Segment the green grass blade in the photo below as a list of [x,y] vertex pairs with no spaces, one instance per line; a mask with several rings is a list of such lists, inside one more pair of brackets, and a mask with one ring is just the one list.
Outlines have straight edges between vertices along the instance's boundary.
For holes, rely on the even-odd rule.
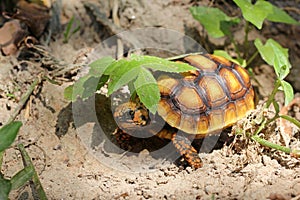
[[23,144],[19,144],[18,147],[21,153],[23,160],[25,166],[30,166],[34,171],[32,178],[32,180],[34,184],[35,188],[37,192],[38,198],[41,200],[47,200],[47,198],[46,194],[38,177],[38,175],[36,171],[32,162],[31,163],[31,159],[25,149]]
[[20,188],[22,186],[31,179],[34,173],[34,170],[32,166],[28,166],[26,167],[18,172],[18,173],[13,176],[10,181],[12,186],[12,190],[14,190]]
[[22,123],[18,121],[14,122],[12,122],[4,126],[0,129],[0,152],[1,152],[8,148],[14,141],[20,128],[22,125]]

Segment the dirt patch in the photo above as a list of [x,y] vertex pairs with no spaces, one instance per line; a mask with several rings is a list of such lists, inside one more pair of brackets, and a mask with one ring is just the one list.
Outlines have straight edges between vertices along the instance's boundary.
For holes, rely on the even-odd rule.
[[[137,153],[132,153],[116,149],[111,136],[116,126],[113,120],[110,108],[111,104],[110,100],[101,95],[84,102],[71,104],[64,99],[64,88],[72,83],[61,80],[61,85],[45,82],[35,90],[34,94],[20,114],[17,119],[24,122],[16,143],[23,142],[33,161],[47,195],[49,199],[192,199],[300,199],[300,160],[262,147],[250,141],[246,141],[241,138],[236,138],[234,142],[210,153],[200,152],[200,156],[204,163],[204,167],[197,170],[184,166],[180,160],[174,162],[169,158],[178,156],[173,146],[168,149],[170,153],[157,156],[146,147]],[[205,40],[200,36],[203,29],[192,17],[188,9],[194,3],[190,1],[144,1],[123,1],[119,4],[120,26],[124,29],[131,29],[149,27],[147,26],[169,28],[192,37],[201,43]],[[102,36],[103,23],[99,28],[93,23],[87,12],[86,4],[82,1],[62,1],[62,12],[65,18],[69,19],[74,15],[81,25],[81,29],[73,35],[68,43],[63,43],[62,37],[58,36],[55,41],[51,41],[47,49],[55,59],[68,63],[73,63],[87,48],[96,46],[110,35],[109,31]],[[20,96],[25,92],[31,81],[35,79],[44,69],[41,62],[27,61],[21,64],[13,57],[0,56],[0,103],[1,107],[0,124],[4,124],[17,105]],[[255,70],[255,78],[260,81],[257,85],[261,99],[265,98],[270,92],[273,86],[273,73],[268,66],[260,65]],[[11,177],[17,170],[22,168],[20,155],[16,149],[12,148],[5,152],[2,171],[6,177]],[[30,186],[27,185],[11,194],[10,199],[32,199]],[[281,142],[280,134],[273,123],[269,131],[268,139],[275,142]],[[110,16],[110,4],[94,1],[87,1],[98,6],[105,15]],[[294,112],[293,116],[299,116],[299,105],[293,105],[289,112]],[[290,41],[289,37],[285,35],[275,36],[284,41]],[[298,129],[292,137],[299,141],[300,134]],[[12,93],[17,98],[7,98],[7,93]],[[219,40],[213,45],[218,46],[224,41]],[[151,142],[159,143],[154,140],[144,145],[154,146]],[[283,96],[278,94],[278,99],[283,103]],[[300,54],[293,54],[297,60]],[[210,2],[203,1],[203,5]],[[150,43],[154,38],[149,38]]]

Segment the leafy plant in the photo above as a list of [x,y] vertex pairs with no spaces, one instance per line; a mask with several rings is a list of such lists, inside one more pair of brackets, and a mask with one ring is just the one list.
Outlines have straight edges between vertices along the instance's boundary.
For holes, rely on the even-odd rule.
[[80,22],[78,21],[75,22],[75,17],[73,16],[68,23],[66,29],[64,33],[64,38],[63,42],[66,43],[69,41],[70,37],[78,31],[80,30],[80,24],[77,24]]
[[[31,164],[26,165],[23,169],[18,172],[10,179],[8,179],[4,178],[4,175],[0,172],[0,199],[6,200],[7,199],[11,190],[15,190],[23,186],[23,185],[34,177],[35,177],[36,173],[31,161],[30,162]],[[0,129],[0,170],[2,165],[3,155],[4,151],[11,146],[15,139],[19,130],[22,125],[22,123],[18,121],[14,122],[12,122],[4,126]],[[40,199],[46,199],[44,194],[44,196],[43,197],[40,193],[43,193],[42,187],[40,186],[37,191],[39,191],[39,194]],[[22,154],[27,154],[25,150],[26,149],[23,149],[19,148]]]
[[154,70],[177,73],[195,69],[195,68],[187,64],[179,63],[156,57],[150,56],[139,56],[134,54],[128,59],[115,60],[110,57],[105,57],[101,59],[97,60],[90,64],[91,69],[87,75],[79,79],[74,85],[70,86],[65,89],[65,98],[74,101],[79,97],[84,99],[89,97],[94,94],[94,92],[108,82],[108,96],[123,86],[128,84],[132,95],[137,94],[142,102],[152,113],[156,112],[160,96],[159,90],[155,79],[150,70]]
[[[291,17],[283,10],[275,6],[269,2],[262,0],[258,0],[254,5],[248,0],[233,0],[241,10],[244,18],[231,17],[227,15],[219,9],[215,8],[200,6],[190,8],[190,11],[194,18],[202,24],[209,35],[215,38],[225,37],[224,36],[228,37],[235,48],[236,53],[238,54],[238,58],[236,60],[242,65],[247,59],[247,66],[254,59],[257,54],[258,53],[254,53],[252,57],[247,58],[249,53],[248,50],[249,42],[248,37],[249,31],[254,27],[261,29],[265,20],[273,22],[278,22],[290,24],[294,24],[299,25],[299,23]],[[234,40],[233,35],[231,29],[238,24],[244,24],[244,31],[245,33],[243,46],[242,51],[238,46],[237,41]]]
[[[294,98],[293,87],[287,82],[284,79],[289,73],[291,66],[288,57],[288,49],[284,48],[273,39],[268,39],[264,46],[260,39],[255,39],[254,44],[257,49],[258,50],[249,57],[248,46],[249,46],[248,35],[250,30],[254,27],[261,29],[265,20],[276,22],[299,25],[300,23],[295,20],[284,11],[269,2],[262,0],[258,0],[254,5],[248,0],[233,0],[242,12],[243,18],[229,17],[222,11],[216,8],[206,7],[201,6],[197,7],[191,7],[190,11],[194,18],[200,22],[204,27],[209,35],[216,38],[223,37],[228,37],[234,46],[238,55],[237,59],[233,59],[225,50],[215,50],[214,54],[222,56],[245,67],[251,63],[255,57],[259,54],[265,62],[274,68],[277,77],[274,88],[265,105],[265,108],[269,108],[272,103],[275,108],[276,112],[275,116],[271,120],[263,119],[260,126],[256,132],[251,138],[256,141],[266,146],[283,151],[287,153],[293,153],[298,156],[300,156],[299,150],[292,150],[266,141],[258,136],[258,133],[263,129],[272,121],[280,117],[285,119],[293,123],[300,128],[300,122],[289,116],[279,114],[279,106],[274,98],[276,93],[281,89],[285,95],[285,106]],[[238,47],[237,41],[234,40],[231,30],[234,26],[243,21],[245,34],[242,51]]]

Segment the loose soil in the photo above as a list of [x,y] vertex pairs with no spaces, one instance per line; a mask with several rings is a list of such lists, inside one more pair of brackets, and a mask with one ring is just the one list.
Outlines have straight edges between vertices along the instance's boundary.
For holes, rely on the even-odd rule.
[[[86,71],[82,70],[77,77],[65,77],[57,80],[59,85],[44,81],[35,91],[17,118],[23,125],[15,143],[23,143],[35,166],[45,191],[49,199],[275,199],[300,199],[300,160],[264,147],[243,137],[221,137],[228,143],[210,151],[217,139],[212,136],[205,140],[206,147],[201,147],[200,156],[204,163],[204,167],[196,170],[186,166],[172,146],[168,142],[154,139],[148,141],[144,140],[139,143],[139,148],[134,152],[121,151],[115,144],[112,134],[116,127],[112,115],[110,99],[100,94],[84,102],[80,101],[72,104],[64,99],[64,89]],[[38,61],[26,59],[26,55],[33,55],[23,50],[18,60],[13,56],[0,56],[0,103],[1,107],[0,124],[4,124],[17,106],[21,96],[25,92],[32,81],[47,69],[43,68],[46,62],[54,59],[71,64],[83,62],[88,63],[93,57],[89,52],[98,48],[100,43],[106,39],[108,33],[103,32],[109,28],[92,23],[91,12],[85,5],[91,3],[107,16],[111,15],[109,4],[91,0],[87,1],[62,0],[62,10],[63,20],[67,21],[73,16],[80,21],[81,27],[70,39],[68,43],[63,43],[63,35],[58,35],[47,45],[42,45],[49,54],[37,53],[41,56]],[[130,30],[147,27],[161,27],[171,29],[191,37],[203,45],[208,52],[224,46],[225,41],[205,38],[202,26],[192,18],[188,8],[197,4],[193,1],[178,1],[174,0],[160,1],[126,1],[119,2],[119,23],[123,30]],[[295,68],[289,79],[299,84],[300,51],[299,46],[299,27],[289,26],[273,28],[271,24],[267,24],[262,36],[255,30],[250,34],[249,39],[272,37],[290,49],[291,61]],[[261,104],[273,88],[275,74],[270,67],[258,61],[254,69],[255,74],[253,83],[257,89],[260,101],[256,112],[247,118],[259,116]],[[265,139],[284,145],[293,145],[299,149],[300,131],[288,123],[290,136],[285,141],[282,122],[276,121],[263,131]],[[22,168],[22,160],[19,152],[14,146],[5,152],[2,171],[8,179]],[[30,183],[11,193],[10,199],[33,199]],[[299,97],[287,110],[289,114],[300,120],[300,106]],[[277,1],[278,6],[299,8],[299,3],[284,5]],[[247,119],[233,127],[246,129]],[[282,110],[284,98],[283,94],[276,95]],[[160,144],[166,147],[166,151],[155,153]],[[272,116],[273,110],[264,111],[265,116]],[[13,93],[16,98],[7,98],[7,93]],[[202,1],[202,5],[209,5],[209,1]],[[225,3],[221,8],[234,5]]]

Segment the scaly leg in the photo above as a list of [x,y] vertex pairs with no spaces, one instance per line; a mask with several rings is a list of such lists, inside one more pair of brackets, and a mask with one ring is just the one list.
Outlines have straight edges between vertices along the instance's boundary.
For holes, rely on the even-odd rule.
[[196,168],[194,169],[200,168],[204,165],[203,164],[195,148],[191,145],[191,141],[189,141],[189,139],[183,135],[175,133],[174,132],[171,139],[174,145],[179,152],[188,163],[191,167]]

